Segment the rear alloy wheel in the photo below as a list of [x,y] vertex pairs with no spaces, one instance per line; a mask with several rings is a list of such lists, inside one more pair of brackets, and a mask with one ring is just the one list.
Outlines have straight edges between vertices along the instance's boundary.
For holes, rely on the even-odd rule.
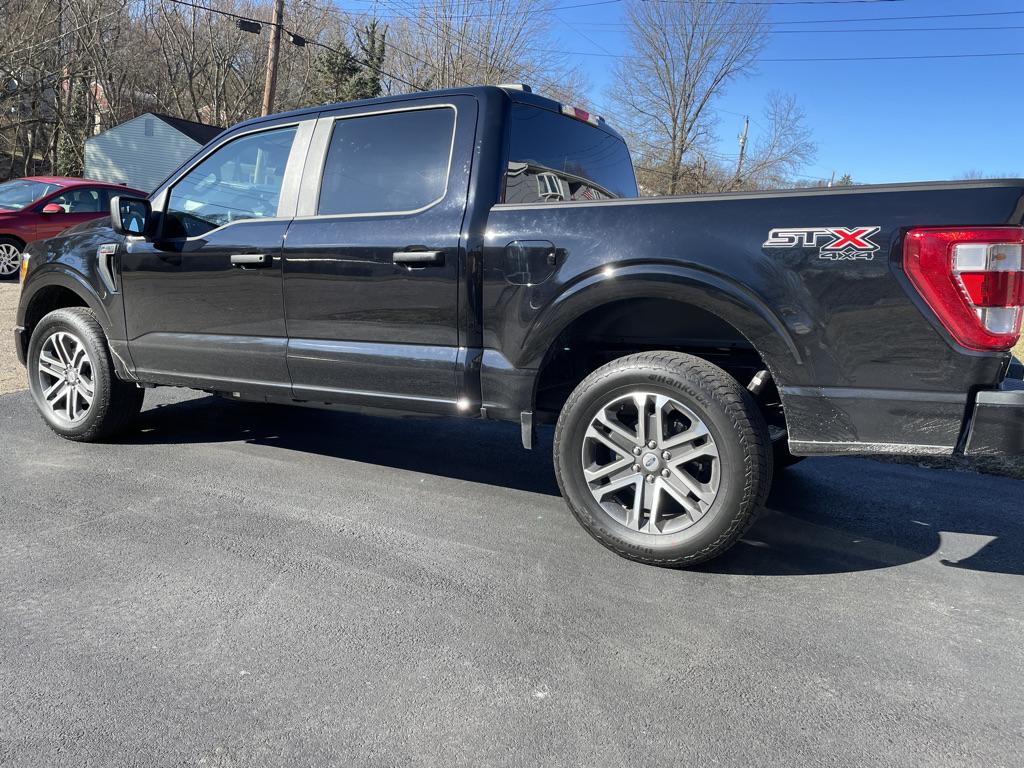
[[707,426],[692,410],[674,398],[654,392],[640,390],[614,399],[599,408],[584,437],[581,461],[591,495],[610,517],[631,530],[656,535],[674,533],[694,525],[708,512],[719,492],[721,462],[715,442]]
[[116,375],[104,332],[90,309],[75,307],[56,310],[46,315],[34,328],[29,345],[27,364],[30,391],[43,418],[54,432],[67,439],[86,442],[100,440],[124,428],[140,411],[145,392],[133,384],[122,381]]
[[0,280],[13,278],[17,276],[21,264],[22,256],[22,248],[17,242],[10,238],[4,237],[0,237]]
[[751,524],[771,485],[772,449],[765,420],[749,393],[723,370],[699,358],[676,352],[648,352],[617,359],[591,374],[574,390],[562,411],[556,429],[554,451],[556,473],[562,493],[575,517],[594,538],[620,555],[646,563],[683,567],[709,560],[727,550]]

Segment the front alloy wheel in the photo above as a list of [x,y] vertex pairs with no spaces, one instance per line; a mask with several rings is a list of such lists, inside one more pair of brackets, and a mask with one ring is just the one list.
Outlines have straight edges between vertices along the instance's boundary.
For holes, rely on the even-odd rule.
[[139,413],[143,400],[143,390],[117,377],[108,343],[103,330],[92,311],[84,307],[71,307],[56,310],[44,316],[32,330],[27,357],[28,380],[30,391],[43,418],[52,430],[64,438],[79,441],[94,441],[103,439],[120,431]]
[[95,395],[94,365],[83,342],[67,331],[57,331],[48,336],[43,342],[37,361],[37,374],[43,402],[54,420],[73,426],[83,421],[87,416]]

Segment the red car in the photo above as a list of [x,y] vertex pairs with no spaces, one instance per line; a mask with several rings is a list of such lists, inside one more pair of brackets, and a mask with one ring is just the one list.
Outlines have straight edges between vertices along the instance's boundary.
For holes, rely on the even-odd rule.
[[122,194],[146,197],[145,193],[119,185],[76,178],[39,176],[17,179],[0,184],[0,280],[12,278],[18,274],[22,250],[29,241],[52,237],[81,222],[109,215],[109,201],[112,196]]

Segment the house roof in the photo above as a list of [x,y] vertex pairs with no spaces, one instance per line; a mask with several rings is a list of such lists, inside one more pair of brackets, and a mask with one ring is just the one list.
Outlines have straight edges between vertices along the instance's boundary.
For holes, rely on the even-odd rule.
[[220,127],[174,117],[164,114],[151,112],[148,113],[164,122],[178,131],[192,139],[203,146],[225,130]]

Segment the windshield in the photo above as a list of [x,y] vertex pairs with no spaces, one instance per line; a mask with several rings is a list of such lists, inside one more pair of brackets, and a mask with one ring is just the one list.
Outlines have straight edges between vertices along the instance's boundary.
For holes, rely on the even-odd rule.
[[0,184],[0,209],[13,210],[21,210],[42,197],[58,189],[59,185],[24,179],[19,179]]
[[504,203],[524,203],[596,200],[637,196],[637,185],[628,149],[621,139],[588,123],[541,108],[517,103],[512,105],[509,166],[506,171]]

